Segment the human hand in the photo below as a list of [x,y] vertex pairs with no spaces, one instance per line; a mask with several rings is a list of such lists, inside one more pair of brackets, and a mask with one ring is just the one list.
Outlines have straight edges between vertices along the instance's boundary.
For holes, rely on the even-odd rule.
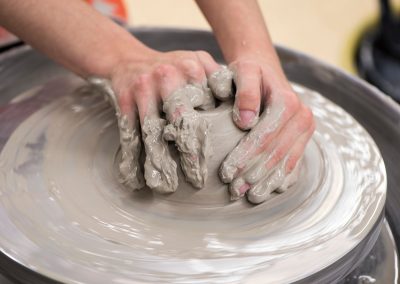
[[250,129],[249,133],[241,140],[237,146],[226,158],[220,167],[220,177],[224,183],[228,183],[232,199],[238,199],[246,194],[249,201],[253,203],[259,203],[265,201],[273,191],[284,191],[293,181],[292,175],[296,166],[304,151],[306,145],[313,133],[315,126],[311,110],[301,102],[290,86],[279,67],[272,66],[262,58],[253,58],[241,58],[231,63],[229,67],[233,72],[233,77],[236,87],[236,92],[233,113],[233,119],[237,126],[244,130]]
[[[207,76],[219,66],[208,53],[200,51],[178,51],[163,53],[155,51],[141,60],[125,60],[118,64],[108,78],[110,85],[108,90],[117,111],[122,157],[119,166],[122,182],[134,189],[140,189],[144,184],[139,159],[141,150],[140,133],[144,144],[146,156],[144,167],[146,184],[151,188],[162,193],[174,192],[178,184],[176,165],[169,152],[167,141],[174,141],[180,153],[180,163],[187,180],[194,186],[198,188],[203,187],[207,176],[207,168],[205,163],[208,153],[208,133],[209,125],[207,121],[199,116],[194,108],[205,109],[214,107],[214,99],[210,90],[207,86]],[[160,105],[167,118],[162,118]]]

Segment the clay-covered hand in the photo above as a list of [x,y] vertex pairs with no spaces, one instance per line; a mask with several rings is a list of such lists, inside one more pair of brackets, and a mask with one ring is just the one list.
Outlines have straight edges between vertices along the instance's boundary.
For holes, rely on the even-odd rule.
[[281,69],[274,68],[260,58],[240,59],[230,64],[229,69],[233,71],[233,78],[236,88],[235,100],[233,112],[233,119],[238,127],[249,132],[226,158],[220,167],[220,176],[223,182],[228,183],[232,199],[238,199],[247,193],[248,200],[253,203],[259,203],[265,201],[273,191],[283,191],[295,181],[296,166],[304,151],[305,147],[313,132],[315,127],[312,113],[309,108],[302,103],[289,84]]
[[168,141],[174,141],[179,152],[182,169],[188,181],[197,188],[203,187],[207,176],[207,170],[205,162],[208,148],[208,122],[197,115],[195,108],[206,109],[214,106],[214,99],[207,85],[208,70],[214,70],[218,65],[208,53],[201,51],[176,51],[163,53],[154,51],[150,55],[139,60],[123,60],[113,71],[109,79],[114,95],[114,103],[116,107],[119,124],[122,158],[119,166],[123,184],[128,184],[131,188],[138,189],[143,186],[143,181],[140,164],[140,133],[141,133],[146,155],[144,166],[144,177],[147,185],[154,190],[163,193],[174,192],[178,187],[177,166],[169,151]]

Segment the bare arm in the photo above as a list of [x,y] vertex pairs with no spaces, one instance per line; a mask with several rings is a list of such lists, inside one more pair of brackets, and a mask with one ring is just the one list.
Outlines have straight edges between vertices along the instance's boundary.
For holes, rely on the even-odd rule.
[[211,25],[227,62],[234,73],[234,79],[236,86],[235,102],[233,112],[233,119],[238,127],[245,129],[251,129],[248,134],[227,157],[221,166],[220,175],[223,181],[230,184],[230,190],[233,198],[239,198],[246,193],[251,202],[259,203],[267,199],[275,189],[287,187],[286,176],[291,174],[295,168],[304,151],[305,147],[313,132],[315,127],[312,114],[309,108],[302,103],[293,91],[284,74],[281,67],[256,0],[196,0],[198,5]]
[[122,28],[97,12],[85,2],[80,0],[57,1],[51,0],[0,0],[0,24],[10,30],[25,41],[51,58],[83,77],[94,75],[105,77],[109,77],[111,71],[117,63],[126,60],[136,59],[151,51]]
[[204,0],[195,0],[212,27],[215,35],[222,50],[225,58],[228,63],[232,62],[245,56],[251,57],[260,56],[264,56],[266,60],[273,64],[276,71],[280,70],[279,62],[262,15],[256,0],[220,0],[216,1]]

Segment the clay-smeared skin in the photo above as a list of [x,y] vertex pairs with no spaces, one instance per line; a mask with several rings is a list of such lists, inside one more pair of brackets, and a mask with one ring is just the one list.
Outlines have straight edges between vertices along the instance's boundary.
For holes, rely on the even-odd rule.
[[120,182],[133,190],[141,189],[144,185],[143,173],[142,172],[139,161],[142,146],[141,143],[141,139],[138,121],[130,123],[126,115],[122,115],[114,93],[108,80],[97,78],[90,78],[88,81],[93,85],[103,92],[105,97],[110,100],[113,106],[116,111],[116,115],[118,122],[121,150],[121,159],[119,163],[119,170],[120,174],[119,178]]
[[[163,110],[169,123],[162,119],[145,117],[142,129],[143,140],[146,154],[145,169],[145,178],[147,186],[160,193],[170,193],[175,192],[178,185],[178,181],[176,164],[170,155],[166,141],[174,141],[177,148],[180,153],[180,164],[187,181],[196,188],[203,188],[208,177],[207,159],[211,152],[210,146],[210,124],[195,108],[207,110],[215,106],[214,96],[219,99],[225,101],[233,98],[233,82],[236,74],[223,65],[220,70],[211,75],[207,83],[193,85],[189,84],[175,91],[164,101]],[[266,136],[275,131],[279,126],[284,109],[284,104],[277,103],[274,108],[267,108],[261,115],[259,120],[255,119],[253,128],[228,155],[222,164],[219,173],[221,180],[229,185],[232,201],[243,197],[246,192],[249,201],[256,204],[263,202],[268,199],[272,192],[283,192],[297,180],[297,169],[290,173],[286,171],[286,164],[290,153],[272,168],[268,169],[266,164],[272,158],[274,153],[265,153],[257,154]],[[116,109],[120,134],[122,157],[119,166],[121,177],[121,182],[134,189],[140,189],[143,185],[143,179],[139,164],[141,145],[138,125],[130,126],[126,117],[121,115],[113,92],[107,81],[97,79],[91,81],[103,87],[109,95]],[[237,109],[233,108],[233,120],[238,119]],[[247,162],[246,168],[239,167]],[[249,162],[247,157],[253,157]],[[239,170],[240,174],[234,179]],[[268,124],[262,122],[268,121]]]
[[164,136],[165,140],[174,141],[177,148],[180,153],[180,162],[182,170],[188,182],[197,188],[202,189],[207,179],[208,173],[206,160],[210,153],[209,144],[209,122],[198,114],[194,107],[199,107],[208,108],[214,104],[210,91],[206,86],[198,86],[188,85],[176,91],[164,102],[163,109],[167,116],[167,120],[171,122],[165,129]]
[[164,119],[156,118],[145,118],[142,128],[143,141],[145,146],[146,157],[145,166],[144,165],[145,178],[147,186],[160,193],[171,193],[176,191],[178,185],[177,168],[175,161],[172,158],[168,150],[168,145],[162,136],[166,122]]
[[[257,204],[263,202],[268,199],[273,192],[282,193],[286,191],[289,187],[295,183],[298,177],[299,171],[297,166],[291,173],[287,174],[285,171],[286,164],[286,160],[284,160],[273,169],[268,172],[264,177],[255,182],[254,184],[248,192],[247,197],[250,202]],[[266,169],[264,162],[260,167],[261,168]],[[236,193],[232,193],[232,197],[237,196]]]
[[233,95],[232,89],[233,77],[233,72],[229,70],[226,66],[222,66],[220,70],[213,73],[208,80],[208,83],[210,88],[214,94],[219,100],[224,101],[231,99]]
[[144,185],[143,174],[139,163],[139,159],[141,151],[140,133],[138,130],[138,126],[133,127],[129,127],[128,118],[124,115],[121,116],[118,111],[116,115],[118,120],[119,131],[121,148],[121,159],[119,164],[120,178],[120,182],[126,185],[130,188],[134,190],[141,189]]
[[[273,192],[283,192],[297,180],[297,168],[291,173],[286,173],[286,164],[290,153],[276,166],[271,169],[267,168],[266,163],[270,160],[274,153],[267,153],[257,154],[266,136],[270,133],[274,132],[279,127],[280,121],[284,111],[284,105],[277,103],[274,108],[268,108],[261,114],[260,119],[254,119],[249,127],[253,129],[240,141],[238,146],[229,154],[222,164],[219,173],[221,180],[225,183],[229,183],[229,189],[232,200],[237,200],[244,196],[245,192],[249,201],[255,204],[261,203],[268,199]],[[227,68],[223,68],[212,76],[213,80],[208,83],[219,84],[216,86],[211,86],[211,90],[218,90],[224,94],[216,97],[228,98],[232,93],[232,82],[235,78],[235,74]],[[239,111],[234,106],[232,116],[234,121],[239,119]],[[255,155],[255,157],[248,163],[246,168],[240,168],[248,159]],[[239,176],[234,178],[238,171],[240,172]],[[262,121],[268,121],[268,124],[262,123]],[[228,85],[230,89],[228,92]]]
[[[146,118],[142,127],[143,142],[145,147],[146,159],[144,167],[145,171],[145,179],[147,186],[160,193],[168,193],[175,192],[178,185],[178,179],[176,171],[176,164],[169,153],[167,144],[162,137],[166,121],[159,118]],[[114,91],[112,89],[109,81],[97,78],[92,78],[88,80],[94,85],[99,86],[105,91],[105,95],[111,100],[116,112],[120,137],[121,153],[121,159],[119,163],[120,182],[133,190],[137,190],[144,187],[143,175],[139,160],[142,148],[141,141],[140,128],[136,119],[134,127],[131,127],[126,115],[121,115]]]
[[[160,118],[151,118],[145,117],[142,129],[143,141],[146,155],[146,159],[144,167],[146,184],[150,188],[160,193],[170,193],[175,192],[178,185],[177,167],[168,150],[168,145],[166,141],[174,141],[180,154],[180,164],[187,181],[197,188],[202,188],[206,182],[208,173],[206,163],[206,159],[210,153],[209,144],[209,124],[207,120],[201,117],[194,108],[206,110],[215,107],[215,102],[211,91],[205,83],[201,85],[188,85],[174,92],[164,103],[163,107],[168,119],[171,123],[167,125],[165,120]],[[111,100],[116,110],[120,135],[121,150],[122,154],[119,164],[119,169],[122,183],[133,189],[141,189],[144,185],[139,160],[141,148],[139,126],[129,127],[127,116],[121,116],[115,95],[111,88],[110,83],[106,80],[94,78],[89,80],[93,84],[99,86],[105,90],[107,95]]]

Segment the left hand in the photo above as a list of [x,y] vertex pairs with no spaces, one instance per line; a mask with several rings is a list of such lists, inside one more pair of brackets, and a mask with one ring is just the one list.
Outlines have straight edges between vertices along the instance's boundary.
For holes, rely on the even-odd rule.
[[275,66],[261,56],[257,57],[238,58],[229,65],[234,74],[233,78],[236,86],[235,102],[233,112],[233,120],[238,127],[249,132],[226,158],[220,167],[220,176],[223,182],[228,183],[232,199],[238,199],[246,194],[250,202],[257,203],[265,201],[274,190],[283,190],[290,185],[286,178],[295,168],[304,151],[306,145],[313,133],[315,126],[311,110],[302,103],[291,87],[279,65]]

